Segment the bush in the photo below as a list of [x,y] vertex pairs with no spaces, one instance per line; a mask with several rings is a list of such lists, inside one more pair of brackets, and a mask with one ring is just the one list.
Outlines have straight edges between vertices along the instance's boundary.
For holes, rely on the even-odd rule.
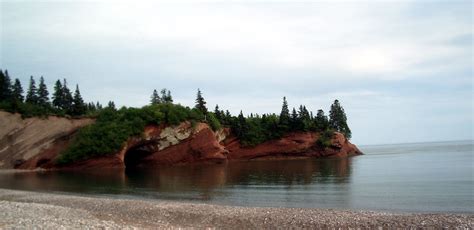
[[209,124],[213,131],[217,131],[217,130],[221,129],[221,125],[219,121],[215,116],[213,113],[208,113],[207,119],[208,123]]
[[129,137],[141,135],[146,124],[158,124],[163,120],[164,116],[157,108],[149,107],[145,107],[140,109],[134,108],[126,108],[124,107],[117,111],[111,108],[107,108],[100,112],[97,118],[96,123],[85,127],[80,130],[69,148],[60,155],[57,161],[58,164],[64,164],[79,160],[82,160],[96,156],[111,154],[120,150]]
[[321,133],[321,135],[317,141],[316,142],[317,145],[324,148],[330,147],[331,143],[331,140],[335,132],[334,130],[330,129],[327,130]]
[[[176,125],[184,121],[191,120],[192,124],[196,122],[195,119],[201,116],[187,107],[167,103],[154,105],[146,106],[142,108],[129,108],[123,107],[118,110],[111,108],[106,108],[99,112],[95,123],[81,129],[78,133],[70,147],[60,155],[57,161],[58,164],[64,164],[79,160],[82,160],[97,156],[111,154],[119,151],[130,137],[142,135],[145,126],[151,124],[157,124],[165,123],[171,125]],[[213,127],[220,127],[220,123],[219,125]],[[210,124],[212,126],[217,124]]]

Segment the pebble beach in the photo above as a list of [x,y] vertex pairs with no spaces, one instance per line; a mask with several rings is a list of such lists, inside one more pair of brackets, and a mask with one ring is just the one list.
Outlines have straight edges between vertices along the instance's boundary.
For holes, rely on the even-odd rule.
[[107,198],[65,194],[56,194],[0,189],[0,228],[5,229],[77,229],[81,228],[98,229],[148,229],[152,228],[165,229],[194,228],[203,229],[282,229],[294,228],[317,229],[388,229],[437,229],[441,228],[456,229],[474,229],[474,214],[424,213],[394,213],[370,211],[359,211],[324,209],[274,208],[245,207],[191,203],[172,201]]

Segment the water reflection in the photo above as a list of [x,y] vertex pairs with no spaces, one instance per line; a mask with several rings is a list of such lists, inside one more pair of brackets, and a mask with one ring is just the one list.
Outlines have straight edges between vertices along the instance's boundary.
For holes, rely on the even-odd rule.
[[26,173],[0,174],[0,187],[28,190],[57,191],[88,193],[126,194],[130,195],[144,193],[149,195],[168,198],[174,198],[173,193],[177,194],[181,199],[183,194],[191,192],[199,197],[183,197],[190,199],[200,199],[209,200],[213,198],[213,191],[217,189],[217,193],[222,193],[222,189],[229,188],[255,187],[261,189],[270,189],[276,186],[291,189],[296,186],[318,183],[349,183],[351,168],[351,158],[342,159],[315,159],[281,160],[241,162],[234,162],[222,164],[204,165],[171,166],[143,169],[123,170],[119,169],[53,172],[32,172]]
[[474,155],[472,141],[464,142],[377,146],[363,148],[366,155],[343,159],[314,159],[238,162],[216,165],[194,165],[175,167],[161,167],[139,170],[110,170],[71,172],[49,172],[11,173],[0,171],[0,187],[24,190],[70,192],[115,197],[186,200],[232,205],[255,206],[325,208],[339,208],[379,210],[420,211],[473,212],[474,202],[472,194],[474,186],[472,164]]

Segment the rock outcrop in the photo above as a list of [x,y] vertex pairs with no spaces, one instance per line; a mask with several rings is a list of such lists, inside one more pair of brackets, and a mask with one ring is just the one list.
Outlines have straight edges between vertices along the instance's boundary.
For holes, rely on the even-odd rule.
[[216,163],[227,161],[278,158],[311,157],[343,157],[362,154],[355,145],[351,144],[342,134],[336,132],[331,141],[331,145],[326,148],[321,147],[316,144],[320,134],[312,132],[303,132],[289,133],[280,139],[268,141],[253,147],[243,147],[237,138],[232,136],[229,129],[223,129],[215,132],[206,123],[198,123],[193,125],[189,122],[184,122],[176,126],[162,126],[150,125],[146,127],[142,136],[130,138],[121,150],[116,153],[77,162],[61,166],[55,165],[55,158],[69,145],[74,134],[79,128],[92,123],[92,119],[80,119],[76,120],[56,117],[50,117],[46,119],[33,118],[24,120],[18,115],[0,112],[0,123],[2,127],[0,133],[0,168],[20,168],[24,169],[47,168],[81,169],[90,168],[153,167],[159,165],[165,165],[186,164],[199,162]]
[[22,119],[21,115],[0,111],[0,168],[13,168],[17,167],[30,168],[34,168],[49,164],[51,159],[55,157],[67,147],[70,138],[79,128],[92,123],[93,119],[70,119],[53,116],[44,119],[38,118],[32,118]]
[[237,138],[229,138],[226,142],[226,147],[229,151],[228,158],[232,160],[235,159],[256,159],[277,158],[300,157],[330,157],[328,156],[341,157],[357,155],[362,154],[359,149],[345,138],[343,134],[336,132],[331,141],[331,145],[327,149],[315,144],[319,137],[319,133],[309,132],[297,132],[295,133],[291,133],[277,140],[271,140],[250,148],[246,148],[241,146]]

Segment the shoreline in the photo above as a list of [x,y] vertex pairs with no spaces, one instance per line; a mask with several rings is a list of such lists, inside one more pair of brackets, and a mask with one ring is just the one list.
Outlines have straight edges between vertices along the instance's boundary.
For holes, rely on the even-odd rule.
[[356,211],[333,209],[274,208],[229,206],[173,201],[90,197],[86,196],[23,191],[0,189],[0,208],[4,211],[0,212],[0,228],[86,228],[182,228],[252,229],[297,228],[341,228],[345,229],[354,228],[456,228],[474,228],[474,214],[442,213],[396,213],[376,211]]

